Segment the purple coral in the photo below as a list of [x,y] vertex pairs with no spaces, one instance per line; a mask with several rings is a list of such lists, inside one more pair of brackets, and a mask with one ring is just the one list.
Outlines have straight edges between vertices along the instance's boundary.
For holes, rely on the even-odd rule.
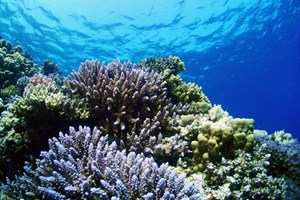
[[160,132],[168,132],[172,125],[176,123],[176,113],[187,108],[181,105],[173,105],[167,97],[166,91],[167,89],[161,75],[153,71],[149,72],[133,68],[130,62],[122,64],[118,59],[106,65],[95,60],[83,62],[81,65],[78,72],[72,72],[72,78],[66,79],[66,85],[73,90],[73,94],[78,94],[86,99],[90,106],[93,120],[91,121],[98,121],[102,131],[106,133],[114,134],[116,141],[124,141],[126,147],[129,148],[133,145],[134,136],[142,130],[146,122],[151,129],[151,133],[147,135],[147,140],[150,140],[150,136],[158,137]]
[[198,187],[192,182],[185,185],[185,174],[177,175],[177,171],[166,164],[158,166],[152,157],[148,158],[141,154],[137,154],[133,152],[126,154],[125,150],[119,151],[115,142],[109,144],[107,140],[108,136],[103,136],[99,130],[95,128],[91,131],[88,127],[80,127],[78,131],[71,127],[69,135],[60,133],[59,139],[54,138],[49,140],[50,151],[41,153],[42,159],[36,161],[36,168],[31,167],[28,163],[24,168],[25,172],[23,176],[17,178],[15,182],[8,181],[7,185],[2,185],[2,190],[4,194],[12,198],[51,199],[92,199],[96,198],[103,199],[202,199]]

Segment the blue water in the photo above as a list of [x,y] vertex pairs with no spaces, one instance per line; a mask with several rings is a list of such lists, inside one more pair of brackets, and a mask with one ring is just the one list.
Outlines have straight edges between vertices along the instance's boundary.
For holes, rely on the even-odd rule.
[[3,38],[12,41],[14,45],[20,45],[31,54],[37,64],[41,64],[44,59],[50,59],[56,62],[63,70],[66,76],[72,69],[77,70],[80,63],[88,59],[98,59],[108,62],[117,57],[124,61],[131,60],[133,63],[150,56],[165,57],[172,55],[180,56],[186,64],[186,71],[182,75],[185,81],[195,82],[200,85],[213,104],[219,104],[233,116],[254,118],[257,129],[264,129],[271,133],[276,130],[285,130],[300,138],[300,66],[299,57],[300,23],[300,0],[237,0],[233,1],[225,0],[205,0],[201,1],[173,0],[154,0],[150,1],[130,0],[125,1],[117,0],[109,0],[103,1],[91,0],[87,1],[73,0],[64,1],[58,0],[26,0],[20,1],[0,0],[0,33]]

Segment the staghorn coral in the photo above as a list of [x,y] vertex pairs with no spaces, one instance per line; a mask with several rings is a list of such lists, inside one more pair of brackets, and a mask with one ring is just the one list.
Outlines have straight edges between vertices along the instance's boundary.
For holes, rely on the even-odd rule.
[[23,52],[22,48],[19,46],[13,47],[11,43],[2,39],[0,39],[0,89],[6,87],[10,85],[16,85],[17,80],[21,77],[24,76],[31,76],[36,73],[40,71],[37,65],[33,63],[32,59],[28,54]]
[[24,175],[16,178],[14,182],[7,181],[7,185],[2,185],[2,195],[9,199],[25,198],[30,199],[108,199],[192,199],[203,199],[194,183],[185,184],[185,174],[177,175],[177,171],[166,164],[159,166],[155,163],[153,158],[147,158],[142,154],[137,154],[133,152],[128,154],[124,151],[118,151],[117,146],[115,142],[109,144],[107,140],[108,136],[102,136],[101,132],[96,128],[92,131],[87,127],[79,127],[79,131],[76,132],[74,128],[70,128],[69,135],[60,133],[59,139],[54,138],[49,140],[50,151],[41,153],[42,159],[36,161],[36,167],[32,167],[28,164],[24,167],[25,171]]
[[270,163],[270,159],[271,155],[265,152],[267,145],[258,146],[254,148],[252,155],[242,150],[236,150],[236,158],[232,160],[228,160],[223,158],[221,163],[215,164],[210,162],[205,169],[204,189],[204,193],[208,195],[212,199],[220,200],[223,199],[247,199],[251,200],[260,199],[285,199],[289,195],[287,192],[287,184],[285,180],[286,179],[274,177],[270,175],[267,169],[273,163]]
[[161,131],[167,134],[172,125],[176,123],[173,119],[175,119],[176,112],[186,109],[184,106],[171,104],[167,97],[165,83],[162,79],[161,75],[153,71],[149,72],[133,69],[130,62],[122,64],[118,59],[107,65],[103,63],[100,65],[99,61],[92,60],[82,63],[77,73],[73,71],[72,78],[66,80],[67,87],[73,89],[73,94],[78,95],[86,99],[91,108],[91,114],[94,121],[98,121],[98,125],[100,125],[101,130],[107,133],[114,133],[115,140],[123,140],[127,148],[133,144],[127,140],[130,136],[140,132],[146,119],[151,129],[151,136],[158,136]]

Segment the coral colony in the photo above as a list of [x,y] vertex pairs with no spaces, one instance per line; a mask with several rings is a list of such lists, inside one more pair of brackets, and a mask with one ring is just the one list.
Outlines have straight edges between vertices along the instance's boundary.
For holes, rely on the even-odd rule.
[[184,64],[178,57],[172,56],[168,58],[148,58],[135,64],[128,62],[123,63],[117,59],[107,64],[94,60],[88,60],[82,63],[77,71],[73,71],[68,77],[62,77],[58,66],[52,61],[48,60],[40,67],[33,63],[32,58],[19,46],[13,47],[10,42],[0,39],[0,159],[1,199],[152,199],[216,199],[300,199],[299,189],[300,185],[300,146],[297,140],[293,139],[291,134],[280,131],[271,134],[255,129],[254,119],[234,118],[218,105],[212,105],[199,86],[193,83],[185,83],[180,76],[180,72],[185,70]]

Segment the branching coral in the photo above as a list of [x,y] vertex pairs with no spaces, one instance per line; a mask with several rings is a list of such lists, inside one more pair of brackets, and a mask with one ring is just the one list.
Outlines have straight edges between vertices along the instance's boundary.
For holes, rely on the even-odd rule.
[[91,113],[100,126],[102,131],[109,133],[114,133],[117,140],[123,140],[126,146],[130,148],[131,144],[127,142],[127,135],[140,131],[142,126],[146,120],[148,120],[152,136],[157,136],[161,132],[167,132],[174,123],[176,112],[180,112],[180,109],[185,109],[185,107],[178,105],[174,105],[167,99],[165,83],[162,79],[161,75],[153,71],[149,72],[133,69],[130,62],[122,64],[117,60],[106,65],[103,62],[101,66],[97,60],[83,62],[79,69],[78,73],[72,72],[72,78],[67,79],[66,84],[69,88],[73,89],[73,93],[85,98],[91,107]]
[[41,117],[41,113],[38,111],[45,110],[52,110],[60,108],[67,97],[61,92],[52,79],[41,75],[34,75],[30,80],[23,94],[23,98],[18,99],[14,104],[13,107],[14,112],[22,116],[31,115],[35,115]]
[[232,160],[223,159],[221,163],[217,164],[209,163],[206,168],[205,172],[206,176],[204,180],[204,192],[213,199],[254,199],[285,199],[287,195],[287,188],[286,181],[282,178],[277,178],[269,175],[267,168],[270,166],[270,154],[265,153],[267,146],[256,146],[253,154],[247,153],[241,150],[236,150],[236,158]]
[[137,154],[132,152],[127,155],[125,151],[118,151],[115,142],[109,144],[107,140],[108,136],[102,136],[100,131],[95,128],[92,133],[88,127],[80,127],[77,133],[74,128],[70,128],[70,135],[60,133],[59,139],[54,138],[49,140],[50,151],[41,153],[42,159],[36,161],[36,168],[31,167],[28,163],[25,167],[25,172],[23,176],[17,178],[15,182],[8,181],[7,185],[2,185],[2,195],[14,199],[18,198],[49,199],[134,199],[202,199],[197,186],[193,183],[185,184],[185,174],[177,175],[177,171],[166,164],[162,164],[160,167],[155,163],[153,158],[146,158],[141,154]]

